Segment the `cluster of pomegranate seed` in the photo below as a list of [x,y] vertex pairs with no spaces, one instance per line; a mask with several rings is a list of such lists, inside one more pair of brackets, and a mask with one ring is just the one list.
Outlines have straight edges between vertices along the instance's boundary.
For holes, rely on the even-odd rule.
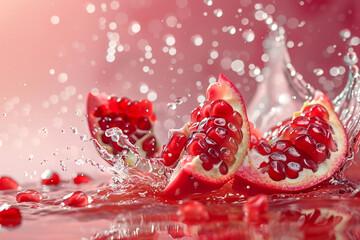
[[283,127],[280,131],[279,135],[281,140],[276,141],[271,145],[266,141],[262,140],[254,147],[258,152],[264,156],[268,156],[269,162],[263,162],[260,166],[263,172],[267,172],[270,178],[276,181],[284,180],[287,177],[291,179],[295,179],[299,177],[299,172],[305,168],[310,169],[315,173],[318,169],[318,165],[330,158],[332,152],[336,152],[338,148],[336,143],[332,137],[334,130],[327,122],[329,119],[329,114],[325,107],[319,104],[317,104],[306,107],[303,111],[301,115],[295,118]]
[[[121,129],[124,134],[128,136],[130,142],[134,144],[150,132],[152,128],[152,123],[155,119],[155,115],[153,113],[153,106],[152,102],[146,99],[139,101],[132,101],[125,97],[119,98],[115,97],[111,97],[107,103],[96,107],[93,111],[94,117],[98,118],[99,128],[101,139],[102,142],[111,146],[114,154],[119,153],[124,149],[120,146],[109,137],[105,136],[105,131],[110,128],[117,127]],[[153,157],[157,150],[156,147],[157,146],[155,137],[150,134],[142,143],[142,148],[147,153],[146,157]]]
[[162,156],[164,159],[166,165],[171,166],[178,160],[183,149],[191,156],[198,156],[202,162],[202,167],[207,171],[211,170],[217,164],[221,174],[226,175],[228,172],[228,167],[233,165],[236,161],[235,156],[238,150],[238,145],[242,142],[243,136],[241,129],[243,122],[242,116],[238,112],[233,110],[232,106],[223,100],[216,100],[212,102],[205,102],[204,105],[193,110],[191,114],[191,121],[189,125],[189,133],[187,137],[183,132],[179,131],[173,132],[168,144],[164,145]]

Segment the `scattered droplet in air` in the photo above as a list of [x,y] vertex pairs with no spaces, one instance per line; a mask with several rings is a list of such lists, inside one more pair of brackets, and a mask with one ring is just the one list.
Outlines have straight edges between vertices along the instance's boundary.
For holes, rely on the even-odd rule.
[[197,35],[193,35],[191,38],[191,39],[195,46],[201,46],[203,42],[203,37],[202,39],[201,35],[195,34]]
[[213,1],[211,0],[204,0],[204,2],[207,6],[211,6],[213,3]]
[[313,71],[316,76],[320,76],[324,73],[323,69],[319,68],[314,69]]
[[348,39],[349,37],[350,39],[351,33],[349,29],[342,29],[339,33],[340,37],[344,40]]
[[214,13],[216,17],[220,17],[224,14],[223,13],[222,9],[216,9],[215,8]]
[[250,29],[246,30],[242,33],[242,35],[243,39],[247,42],[252,42],[255,38],[255,33]]

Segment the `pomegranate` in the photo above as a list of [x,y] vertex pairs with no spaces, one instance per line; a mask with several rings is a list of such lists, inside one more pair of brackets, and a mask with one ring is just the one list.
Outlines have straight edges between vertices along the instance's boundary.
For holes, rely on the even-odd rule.
[[339,170],[343,163],[347,149],[347,137],[343,127],[337,115],[334,111],[331,103],[327,96],[322,93],[317,91],[312,101],[305,102],[300,112],[295,113],[291,121],[285,121],[282,126],[276,128],[266,140],[260,140],[258,144],[250,151],[240,167],[237,171],[233,186],[236,191],[244,191],[250,187],[250,189],[259,188],[262,193],[282,192],[297,192],[314,186],[330,178],[333,174]]
[[250,134],[248,121],[243,100],[241,95],[231,81],[220,75],[219,80],[208,87],[207,92],[207,101],[201,106],[194,109],[191,114],[191,120],[182,129],[172,131],[170,135],[169,142],[163,147],[162,156],[166,166],[176,166],[172,176],[168,185],[164,191],[164,195],[173,198],[183,198],[191,194],[207,192],[221,187],[232,178],[235,172],[240,165],[247,152],[250,142]]
[[13,207],[7,204],[2,204],[4,205],[0,206],[0,226],[7,227],[16,227],[20,225],[22,220],[22,217],[19,209],[15,207]]
[[[103,93],[96,95],[89,93],[87,101],[88,124],[90,129],[91,134],[101,145],[106,147],[107,151],[115,155],[119,154],[125,149],[109,137],[105,135],[105,131],[110,128],[117,127],[127,136],[129,141],[140,148],[139,153],[144,157],[148,158],[157,156],[159,148],[160,148],[158,142],[153,134],[153,126],[156,118],[153,112],[153,106],[152,102],[146,99],[139,101],[132,101],[125,97],[120,98],[113,96],[109,96]],[[128,164],[133,165],[135,164],[136,158],[133,154],[129,154],[125,160]],[[107,160],[111,165],[113,163]]]
[[89,183],[91,181],[90,177],[85,174],[81,173],[80,173],[76,175],[73,180],[74,183],[77,184]]
[[60,179],[59,175],[55,172],[52,171],[48,169],[49,170],[45,170],[41,175],[41,183],[44,185],[58,185],[60,183]]
[[14,190],[18,189],[18,185],[16,181],[15,182],[12,178],[4,176],[0,178],[0,190]]
[[88,205],[89,204],[89,200],[87,195],[83,192],[81,191],[77,191],[75,192],[74,192],[65,196],[63,199],[64,200],[63,202],[66,206],[75,207],[84,207]]
[[18,193],[16,197],[16,201],[20,203],[23,202],[38,202],[42,200],[42,195],[38,192],[34,190],[26,190],[28,191],[23,191]]

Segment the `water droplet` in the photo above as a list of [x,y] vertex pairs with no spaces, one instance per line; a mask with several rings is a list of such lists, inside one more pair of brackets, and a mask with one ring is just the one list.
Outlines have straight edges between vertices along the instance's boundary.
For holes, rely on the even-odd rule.
[[211,6],[213,3],[213,1],[211,0],[204,0],[204,2],[207,6]]
[[214,13],[216,17],[220,17],[224,14],[223,13],[222,9],[216,9],[215,8]]
[[78,129],[75,127],[70,127],[70,129],[71,129],[73,133],[77,135],[78,133]]
[[350,39],[351,33],[349,29],[342,29],[339,33],[340,37],[344,40],[348,39],[349,37]]
[[83,134],[80,135],[80,140],[84,142],[85,142],[89,141],[89,137],[88,139],[87,135]]
[[349,66],[355,65],[358,61],[358,60],[357,56],[355,52],[348,52],[344,57],[344,59],[343,59],[345,63]]
[[320,68],[317,68],[313,70],[314,74],[317,76],[321,76],[324,72],[324,70]]
[[175,103],[172,102],[167,104],[168,109],[173,110],[175,110],[177,107]]
[[246,30],[245,30],[242,35],[243,39],[247,42],[252,42],[255,38],[255,33],[250,29]]
[[191,38],[191,39],[195,46],[201,46],[203,42],[203,37],[202,39],[201,35],[195,34],[197,35],[193,35]]
[[60,160],[60,164],[62,171],[66,171],[67,170],[65,162],[62,160]]
[[75,159],[75,161],[74,161],[76,165],[83,165],[85,163],[83,159],[79,158],[80,159]]

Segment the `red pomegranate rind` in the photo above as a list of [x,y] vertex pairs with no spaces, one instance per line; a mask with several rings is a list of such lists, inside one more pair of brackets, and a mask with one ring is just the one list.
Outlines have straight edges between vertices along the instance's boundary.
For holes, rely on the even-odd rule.
[[[245,108],[244,102],[240,93],[231,81],[220,75],[218,82],[211,84],[207,91],[207,99],[210,104],[210,109],[207,104],[197,110],[193,111],[192,120],[178,131],[178,135],[184,134],[187,138],[185,144],[181,141],[180,145],[183,146],[182,154],[168,185],[164,191],[165,197],[180,199],[195,193],[202,193],[221,188],[225,183],[231,179],[245,156],[250,144],[250,131]],[[171,147],[171,143],[163,148]],[[231,110],[231,114],[227,111]],[[198,126],[193,127],[194,124]]]
[[[343,163],[347,149],[347,137],[344,129],[327,96],[318,91],[315,95],[314,99],[305,103],[301,111],[294,114],[293,120],[284,124],[285,127],[279,127],[279,133],[268,139],[272,146],[272,153],[267,155],[256,149],[262,146],[257,146],[252,149],[246,157],[236,174],[234,184],[234,190],[238,191],[248,186],[254,190],[258,189],[261,192],[267,193],[272,192],[298,192],[313,187],[330,178],[333,174],[339,170]],[[313,128],[314,124],[321,128],[321,131]],[[327,134],[319,138],[321,133]],[[277,158],[274,160],[274,152]],[[284,154],[286,158],[282,158]]]
[[[127,135],[131,143],[139,147],[138,151],[144,158],[155,157],[157,156],[159,148],[158,142],[153,134],[153,125],[156,119],[156,118],[153,112],[153,106],[152,102],[146,99],[139,101],[132,101],[126,97],[120,98],[113,96],[109,96],[103,93],[95,95],[89,92],[87,102],[88,124],[92,137],[96,139],[100,145],[105,147],[108,152],[115,155],[122,152],[123,148],[120,146],[109,137],[105,136],[105,131],[110,128],[117,127],[121,129],[125,135]],[[128,152],[128,156],[125,160],[129,165],[134,165],[137,158],[132,154]],[[106,161],[110,164],[114,164],[111,161]]]
[[14,190],[18,189],[18,185],[17,182],[12,179],[12,178],[4,176],[0,178],[0,190]]

